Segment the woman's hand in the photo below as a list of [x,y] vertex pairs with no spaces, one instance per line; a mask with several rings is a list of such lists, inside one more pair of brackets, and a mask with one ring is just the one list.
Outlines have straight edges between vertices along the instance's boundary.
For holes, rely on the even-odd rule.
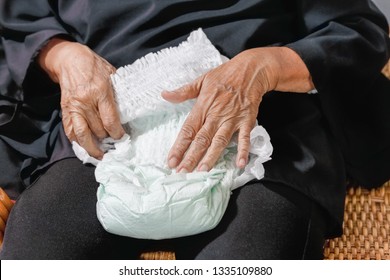
[[103,152],[99,149],[97,140],[110,136],[115,139],[122,137],[124,133],[115,104],[114,95],[110,80],[110,74],[114,73],[116,69],[109,63],[86,46],[73,42],[66,41],[58,38],[54,38],[41,50],[38,61],[42,68],[48,73],[52,80],[59,83],[61,88],[61,97],[62,119],[65,132],[70,141],[75,141],[87,151],[92,157],[99,158],[103,157]]
[[263,95],[270,90],[275,90],[299,92],[308,92],[314,87],[311,81],[310,75],[305,65],[296,53],[289,49],[273,47],[275,48],[261,48],[248,50],[241,53],[228,62],[210,71],[192,83],[172,92],[162,92],[163,98],[171,102],[178,103],[193,98],[197,98],[196,102],[168,155],[168,164],[170,168],[176,168],[178,172],[191,172],[196,168],[200,171],[208,171],[212,169],[222,152],[229,143],[234,133],[238,132],[238,152],[236,162],[237,167],[244,168],[248,161],[250,146],[250,133],[255,125],[259,108]]

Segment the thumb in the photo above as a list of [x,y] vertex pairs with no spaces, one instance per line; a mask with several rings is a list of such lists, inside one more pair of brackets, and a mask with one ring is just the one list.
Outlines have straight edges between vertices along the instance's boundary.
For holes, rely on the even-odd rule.
[[171,91],[164,91],[160,94],[165,100],[170,102],[173,103],[180,103],[185,101],[191,99],[198,97],[200,90],[201,86],[200,88],[201,81],[202,80],[198,79],[197,80],[189,84],[183,86],[175,90]]

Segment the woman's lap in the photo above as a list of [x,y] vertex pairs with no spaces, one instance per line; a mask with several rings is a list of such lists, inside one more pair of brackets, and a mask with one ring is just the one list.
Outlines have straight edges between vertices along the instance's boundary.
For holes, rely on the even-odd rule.
[[[269,182],[250,184],[234,192],[231,198],[231,202],[220,224],[213,230],[196,236],[188,237],[179,242],[181,249],[176,249],[178,256],[183,252],[183,258],[210,259],[287,259],[322,258],[322,248],[325,241],[322,214],[314,207],[310,201],[299,194],[294,193],[293,202],[283,196],[286,192],[273,191],[277,188],[287,188],[285,186]],[[314,221],[319,224],[315,227],[321,231],[316,233],[310,229]],[[304,202],[298,206],[294,202]],[[309,234],[312,240],[308,242]]]
[[78,159],[66,159],[56,163],[33,185],[20,196],[8,220],[1,259],[135,259],[141,251],[152,249],[165,250],[175,250],[178,259],[288,259],[321,258],[325,232],[324,213],[312,202],[304,196],[285,185],[264,181],[253,183],[234,191],[227,210],[220,224],[213,230],[193,236],[161,241],[140,240],[113,235],[105,231],[96,218],[96,192],[98,185],[95,180],[93,167],[84,166]]

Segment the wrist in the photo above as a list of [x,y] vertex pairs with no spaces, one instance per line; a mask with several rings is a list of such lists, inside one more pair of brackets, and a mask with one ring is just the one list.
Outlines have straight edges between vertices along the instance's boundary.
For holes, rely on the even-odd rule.
[[258,73],[258,78],[264,80],[266,92],[274,90],[280,91],[299,92],[308,92],[314,88],[310,73],[300,56],[292,50],[286,47],[263,47],[259,48],[256,48],[245,51],[249,57],[250,63],[254,64],[254,73]]
[[50,39],[46,45],[41,49],[39,54],[37,58],[37,61],[40,66],[49,76],[54,82],[58,82],[60,73],[61,66],[66,58],[66,51],[69,46],[76,43],[60,38],[55,37]]
[[279,47],[275,48],[275,59],[278,66],[278,79],[274,90],[280,91],[302,93],[306,93],[314,89],[314,85],[312,81],[311,75],[306,65],[300,56],[296,52],[289,48],[285,47]]

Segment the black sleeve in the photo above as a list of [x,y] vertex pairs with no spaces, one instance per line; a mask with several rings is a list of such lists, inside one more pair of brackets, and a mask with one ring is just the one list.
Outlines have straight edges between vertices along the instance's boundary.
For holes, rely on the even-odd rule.
[[301,19],[300,23],[302,35],[299,41],[286,45],[299,54],[309,69],[315,86],[319,93],[319,97],[325,118],[329,125],[344,154],[348,173],[352,181],[368,186],[377,185],[390,178],[390,165],[388,161],[390,157],[390,82],[381,74],[381,70],[389,58],[390,46],[388,34],[389,26],[385,18],[370,0],[331,0],[321,1],[303,0],[298,2],[297,9]]
[[62,35],[67,36],[67,31],[56,18],[55,14],[51,8],[49,1],[45,0],[10,0],[12,1],[0,0],[0,15],[1,37],[7,63],[12,80],[21,88],[26,78],[27,73],[35,58],[39,51],[50,38],[57,35]]
[[[339,87],[341,83],[349,85],[360,78],[366,81],[379,73],[388,59],[390,45],[388,35],[389,27],[384,17],[370,0],[334,0],[318,1],[304,0],[298,2],[298,12],[301,16],[302,39],[288,45],[300,55],[309,69],[316,87],[318,91],[326,91]],[[341,79],[339,75],[346,77]]]

